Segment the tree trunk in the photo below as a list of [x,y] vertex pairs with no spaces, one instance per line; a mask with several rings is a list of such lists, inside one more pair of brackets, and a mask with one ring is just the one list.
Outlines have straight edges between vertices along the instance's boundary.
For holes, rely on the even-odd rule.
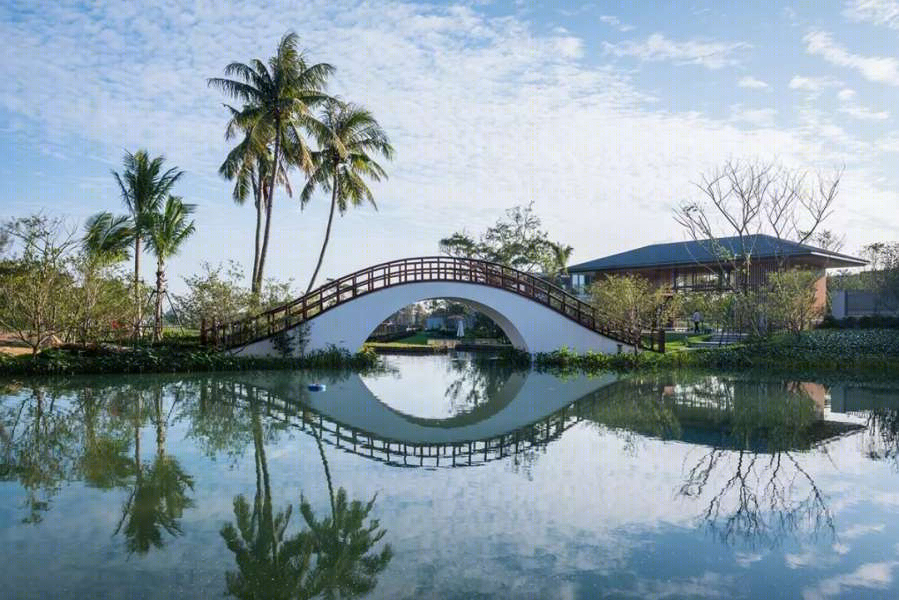
[[166,425],[163,418],[163,398],[161,389],[156,391],[154,406],[156,414],[156,433],[157,455],[160,459],[165,456],[166,436]]
[[136,306],[136,312],[135,329],[134,333],[135,339],[139,339],[141,334],[142,308],[140,294],[140,281],[139,277],[140,265],[140,253],[141,241],[139,232],[136,232],[135,241],[135,255],[134,278],[134,299]]
[[254,190],[256,213],[255,244],[254,253],[253,270],[251,284],[251,290],[254,295],[259,294],[258,278],[260,255],[262,215],[264,210],[262,189],[264,184],[262,171],[260,170],[258,177],[258,183],[254,185]]
[[275,141],[272,165],[272,171],[268,187],[268,193],[265,199],[266,221],[262,248],[260,253],[259,266],[257,274],[257,289],[261,292],[263,279],[264,267],[268,247],[274,192],[279,165],[280,141],[280,122],[276,120],[275,127]]
[[338,193],[338,179],[336,173],[335,174],[332,189],[332,197],[328,222],[327,223],[325,236],[318,261],[310,282],[306,291],[306,295],[312,290],[321,267],[329,240]]
[[165,291],[165,270],[163,258],[159,258],[158,261],[156,276],[156,289],[155,308],[154,329],[153,342],[159,342],[162,335],[163,316],[162,311],[162,301]]

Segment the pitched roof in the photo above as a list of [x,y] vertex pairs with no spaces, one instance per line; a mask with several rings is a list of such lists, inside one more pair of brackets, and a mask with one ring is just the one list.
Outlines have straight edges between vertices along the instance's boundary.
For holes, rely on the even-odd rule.
[[840,267],[861,266],[867,264],[864,260],[823,249],[778,238],[763,234],[744,236],[742,245],[739,237],[727,237],[714,240],[688,241],[650,245],[582,263],[568,267],[568,271],[574,273],[580,272],[603,271],[714,263],[718,261],[721,254],[737,256],[747,253],[754,259],[812,256],[828,260],[829,266]]

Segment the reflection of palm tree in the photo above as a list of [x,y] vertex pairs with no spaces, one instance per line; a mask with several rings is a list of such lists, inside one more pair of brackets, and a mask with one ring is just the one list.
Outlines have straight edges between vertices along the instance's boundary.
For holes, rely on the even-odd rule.
[[234,499],[235,524],[226,524],[220,531],[227,547],[235,556],[237,570],[226,574],[228,593],[238,598],[269,599],[310,598],[322,595],[327,598],[360,596],[373,590],[377,582],[376,575],[386,567],[392,556],[389,544],[378,554],[369,554],[370,550],[385,536],[376,519],[365,523],[375,501],[374,497],[367,505],[357,501],[348,503],[345,490],[333,491],[330,472],[320,439],[316,436],[327,480],[331,505],[331,517],[318,521],[306,499],[301,498],[300,510],[308,529],[293,535],[287,533],[292,511],[291,506],[276,512],[273,507],[270,480],[257,401],[252,400],[253,434],[256,463],[256,493],[252,508],[241,494]]
[[332,517],[317,521],[308,502],[302,498],[300,509],[308,528],[313,550],[317,558],[312,580],[316,589],[321,589],[326,598],[342,597],[349,598],[365,595],[374,589],[377,583],[377,575],[385,569],[392,557],[392,549],[387,543],[380,553],[369,554],[373,547],[382,539],[386,532],[380,529],[379,520],[373,519],[365,524],[376,500],[376,494],[367,504],[357,500],[348,503],[345,489],[340,488],[335,496],[330,470],[319,433],[313,429],[327,482]]
[[165,434],[167,419],[163,419],[163,397],[161,388],[156,391],[155,405],[156,411],[157,454],[152,465],[148,470],[143,464],[140,455],[140,428],[142,424],[142,393],[138,392],[134,422],[135,438],[134,472],[135,478],[133,491],[123,511],[123,516],[115,532],[123,531],[129,552],[146,553],[153,547],[159,548],[164,545],[164,532],[174,537],[183,534],[179,521],[185,509],[193,506],[193,500],[187,496],[188,489],[193,491],[193,479],[181,467],[176,458],[165,455]]
[[285,537],[292,512],[290,505],[284,510],[275,513],[272,504],[270,480],[259,412],[258,402],[253,397],[251,404],[253,439],[255,453],[256,491],[252,511],[243,495],[238,495],[233,501],[236,524],[226,524],[220,532],[229,550],[234,553],[238,571],[226,573],[227,592],[235,597],[258,599],[265,598],[280,599],[313,597],[306,590],[310,589],[307,579],[311,552],[307,537],[300,535]]

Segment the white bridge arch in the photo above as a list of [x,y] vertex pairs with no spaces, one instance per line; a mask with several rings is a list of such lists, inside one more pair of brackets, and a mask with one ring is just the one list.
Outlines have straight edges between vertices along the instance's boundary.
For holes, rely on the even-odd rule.
[[642,347],[640,328],[628,328],[603,317],[590,305],[539,277],[504,266],[480,260],[449,257],[424,257],[398,260],[373,266],[329,282],[308,294],[273,310],[229,323],[203,323],[201,337],[205,343],[245,355],[278,355],[277,345],[288,335],[295,343],[301,324],[304,331],[306,352],[335,347],[353,352],[359,349],[375,328],[397,310],[420,301],[432,299],[451,299],[466,303],[491,318],[504,332],[515,348],[531,353],[548,352],[564,347],[580,352],[616,353]]

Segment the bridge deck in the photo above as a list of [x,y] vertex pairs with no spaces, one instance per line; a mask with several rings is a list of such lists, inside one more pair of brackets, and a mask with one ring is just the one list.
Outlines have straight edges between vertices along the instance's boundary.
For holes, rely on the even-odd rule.
[[438,256],[396,260],[369,267],[327,283],[309,293],[290,302],[259,314],[226,323],[202,323],[201,340],[206,344],[225,349],[239,347],[277,335],[358,297],[391,287],[424,282],[452,282],[497,288],[525,297],[546,307],[583,327],[623,344],[649,350],[660,350],[654,334],[648,343],[643,340],[644,327],[620,322],[562,289],[539,277],[500,264],[474,259]]

